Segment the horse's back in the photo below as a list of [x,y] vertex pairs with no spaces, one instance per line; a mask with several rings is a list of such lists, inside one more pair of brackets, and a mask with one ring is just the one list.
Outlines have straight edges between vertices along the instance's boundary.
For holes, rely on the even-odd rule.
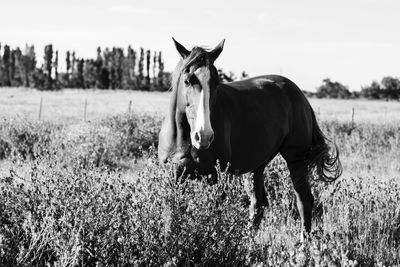
[[254,102],[263,101],[265,106],[262,108],[264,112],[271,113],[271,115],[276,116],[282,119],[280,112],[276,110],[272,110],[267,107],[271,107],[274,109],[284,109],[289,123],[289,130],[303,126],[307,128],[311,127],[312,109],[307,99],[299,87],[289,79],[283,76],[277,75],[263,75],[234,82],[226,83],[226,85],[237,90],[239,95],[245,99],[248,94],[250,102]]

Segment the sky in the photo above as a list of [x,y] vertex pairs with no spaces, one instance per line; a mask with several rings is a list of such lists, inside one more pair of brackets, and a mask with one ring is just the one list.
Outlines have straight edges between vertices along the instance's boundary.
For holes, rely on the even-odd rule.
[[361,86],[369,84],[374,80],[380,81],[385,75],[400,77],[400,1],[394,0],[260,0],[223,1],[213,0],[189,1],[172,0],[164,1],[148,0],[144,1],[128,0],[0,0],[0,43],[14,46],[24,47],[26,43],[35,45],[38,57],[42,57],[45,44],[52,43],[63,59],[67,50],[75,50],[78,57],[95,57],[97,46],[106,47],[118,46],[126,48],[130,44],[136,51],[141,47],[152,50],[162,50],[164,57],[166,71],[172,71],[179,60],[179,56],[174,47],[171,36],[188,48],[199,45],[214,48],[222,39],[226,39],[224,50],[214,65],[228,71],[233,71],[238,77],[243,70],[253,76],[275,73],[284,75],[299,85],[301,89],[311,91],[321,84],[323,79],[328,78],[348,86],[350,90],[360,90]]

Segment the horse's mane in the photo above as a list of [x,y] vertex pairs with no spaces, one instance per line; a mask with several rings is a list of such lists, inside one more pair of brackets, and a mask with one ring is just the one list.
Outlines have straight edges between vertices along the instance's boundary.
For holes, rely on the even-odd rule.
[[208,53],[210,50],[204,47],[194,47],[188,57],[184,58],[186,59],[181,59],[172,74],[171,89],[173,91],[177,90],[182,72],[185,69],[195,64],[199,64],[204,66],[208,66],[213,64],[209,57]]

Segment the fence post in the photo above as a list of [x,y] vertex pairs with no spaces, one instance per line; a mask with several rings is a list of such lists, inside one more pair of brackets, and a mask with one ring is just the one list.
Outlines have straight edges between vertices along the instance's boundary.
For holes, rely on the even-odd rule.
[[39,111],[38,118],[39,122],[41,120],[42,112],[43,101],[43,97],[41,95],[40,102]]
[[87,113],[87,99],[85,99],[84,112],[84,120],[86,123]]
[[130,100],[129,103],[128,109],[128,113],[131,113],[132,100]]
[[353,106],[352,111],[352,121],[351,119],[352,123],[352,128],[354,128],[355,121],[354,123],[355,110]]

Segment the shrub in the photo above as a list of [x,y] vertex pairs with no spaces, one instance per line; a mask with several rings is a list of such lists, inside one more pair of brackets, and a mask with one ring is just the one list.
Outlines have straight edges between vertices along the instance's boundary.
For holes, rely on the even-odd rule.
[[243,262],[246,250],[245,240],[248,223],[247,209],[242,206],[238,200],[244,193],[243,186],[239,178],[219,172],[219,182],[213,186],[209,186],[203,181],[186,181],[178,184],[171,176],[172,172],[158,167],[153,153],[147,156],[151,159],[151,164],[147,167],[130,183],[117,172],[98,169],[89,170],[74,166],[67,166],[50,158],[33,162],[24,175],[11,171],[9,176],[0,179],[2,222],[0,229],[0,261],[2,265],[39,266],[47,264],[54,264],[63,266],[79,264],[90,265],[96,264],[107,265],[159,265],[163,263],[177,264],[188,263],[225,264]]

